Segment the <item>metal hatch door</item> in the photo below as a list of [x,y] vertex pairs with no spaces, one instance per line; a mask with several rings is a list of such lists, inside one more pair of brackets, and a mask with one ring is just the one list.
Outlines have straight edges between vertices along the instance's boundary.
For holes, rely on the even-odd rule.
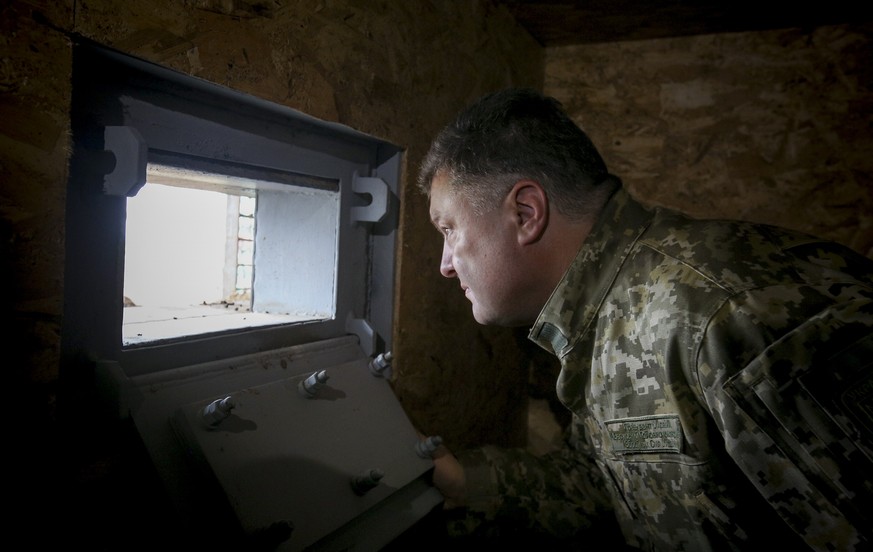
[[[391,542],[442,501],[440,494],[428,483],[433,462],[417,455],[418,438],[386,380],[369,371],[370,355],[391,347],[394,263],[402,148],[348,128],[81,40],[74,50],[74,142],[66,217],[68,222],[62,355],[66,358],[99,358],[97,384],[121,417],[132,421],[186,530],[220,545],[241,543],[244,550],[376,550]],[[190,172],[213,179],[199,186],[220,189],[242,178],[248,192],[265,193],[255,215],[255,227],[270,233],[254,255],[257,277],[251,290],[267,311],[277,305],[278,313],[316,313],[312,318],[254,326],[212,328],[125,342],[123,337],[127,202],[144,185],[150,167],[163,167],[163,177],[177,179]],[[301,201],[279,206],[272,192],[291,186],[330,192],[325,206]],[[322,211],[329,212],[331,225],[304,224],[299,234],[280,223],[304,221]],[[310,396],[299,391],[300,382],[321,371],[330,377]],[[315,302],[294,303],[294,291],[322,294]],[[277,276],[265,284],[264,274]]]
[[259,543],[259,548],[287,551],[308,550],[379,550],[443,502],[441,496],[428,482],[434,462],[421,449],[421,442],[385,378],[375,374],[353,335],[286,349],[173,370],[171,374],[143,376],[129,380],[127,393],[138,405],[131,409],[132,417],[185,522],[196,530],[224,533],[229,538]]

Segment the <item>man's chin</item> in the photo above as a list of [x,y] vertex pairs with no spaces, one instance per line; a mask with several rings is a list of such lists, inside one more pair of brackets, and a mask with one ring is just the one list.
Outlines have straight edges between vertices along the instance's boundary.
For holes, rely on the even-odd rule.
[[499,317],[495,317],[493,313],[487,313],[483,312],[474,305],[473,312],[473,316],[476,322],[481,325],[488,326],[502,326],[504,325]]
[[493,325],[494,323],[483,313],[478,309],[474,303],[472,310],[473,317],[476,322],[482,325]]
[[517,317],[503,316],[499,316],[495,313],[485,313],[478,309],[473,305],[473,316],[476,322],[484,326],[493,326],[510,328],[521,327],[527,327],[532,325],[533,321],[521,319]]

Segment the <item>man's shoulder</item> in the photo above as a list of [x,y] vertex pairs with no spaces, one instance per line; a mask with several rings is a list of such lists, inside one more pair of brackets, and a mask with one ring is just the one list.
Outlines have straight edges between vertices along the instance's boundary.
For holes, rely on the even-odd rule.
[[674,262],[683,263],[702,275],[724,283],[730,287],[753,287],[789,281],[825,281],[829,279],[851,279],[868,283],[873,281],[873,261],[841,244],[802,232],[770,225],[744,221],[717,219],[695,219],[670,210],[659,210],[638,244]]

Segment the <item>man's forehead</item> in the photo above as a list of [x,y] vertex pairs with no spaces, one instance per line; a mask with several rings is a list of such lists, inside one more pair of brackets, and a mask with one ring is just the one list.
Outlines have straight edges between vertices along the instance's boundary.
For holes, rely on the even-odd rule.
[[429,197],[429,211],[432,220],[437,220],[446,216],[452,194],[452,191],[447,179],[439,174],[432,181]]
[[445,217],[444,211],[439,204],[438,201],[439,200],[435,201],[433,196],[431,196],[430,201],[429,213],[431,221],[435,222],[439,220],[443,220]]

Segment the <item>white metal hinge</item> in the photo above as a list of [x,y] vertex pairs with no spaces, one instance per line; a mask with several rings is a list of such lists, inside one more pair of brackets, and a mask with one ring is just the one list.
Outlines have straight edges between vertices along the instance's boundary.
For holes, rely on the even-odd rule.
[[355,335],[358,337],[361,348],[366,356],[371,356],[375,353],[377,335],[370,323],[366,319],[353,317],[351,313],[347,315],[345,328],[347,333]]
[[353,176],[352,189],[355,193],[370,195],[370,201],[368,205],[355,207],[351,207],[351,218],[352,222],[378,222],[382,220],[387,213],[388,207],[388,198],[389,188],[387,183],[379,177],[366,177],[360,176],[356,170]]
[[148,149],[145,140],[136,128],[128,126],[106,126],[104,130],[104,149],[114,156],[115,162],[113,170],[104,175],[103,193],[108,195],[134,197],[146,182],[147,153]]

